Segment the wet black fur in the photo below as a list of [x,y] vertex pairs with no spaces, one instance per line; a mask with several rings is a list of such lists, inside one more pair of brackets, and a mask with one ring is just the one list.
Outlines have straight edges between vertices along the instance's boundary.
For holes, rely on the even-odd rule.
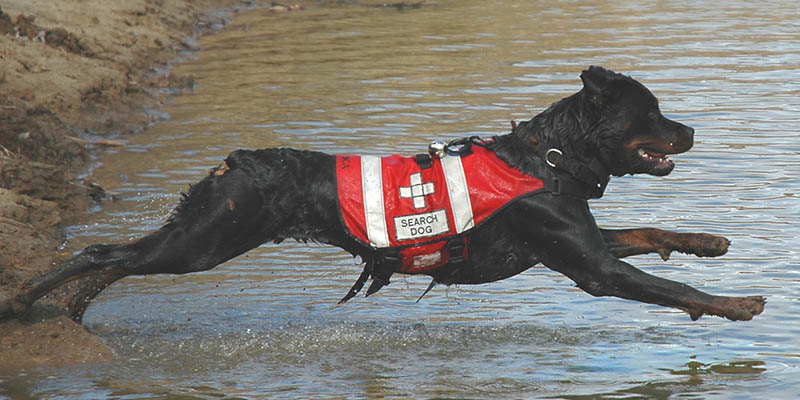
[[[278,243],[287,238],[331,244],[363,258],[367,264],[360,283],[372,276],[371,294],[389,282],[395,266],[383,262],[376,251],[357,242],[345,233],[338,213],[335,176],[335,157],[326,153],[285,148],[250,151],[240,149],[230,154],[223,165],[192,187],[164,227],[133,243],[91,246],[50,273],[31,281],[16,299],[14,310],[22,310],[54,287],[76,276],[94,276],[98,283],[85,301],[115,280],[128,275],[172,273],[179,274],[208,270],[267,241]],[[479,284],[511,277],[540,263],[571,278],[581,289],[595,296],[614,296],[685,309],[695,318],[704,313],[721,313],[700,307],[725,298],[703,293],[680,283],[650,276],[617,258],[648,251],[620,241],[614,232],[598,228],[585,198],[544,192],[516,202],[469,234],[469,261],[455,265],[449,264],[427,273],[440,284]],[[623,147],[636,139],[669,154],[689,150],[694,130],[662,116],[656,98],[636,80],[594,66],[582,74],[584,89],[558,102],[534,118],[516,126],[510,134],[497,136],[493,148],[501,159],[524,172],[544,180],[571,177],[546,165],[543,154],[555,147],[576,160],[588,163],[597,158],[611,174],[646,173],[660,175],[670,172],[643,163]],[[678,249],[700,255],[721,255],[727,247],[727,240],[722,250]],[[658,251],[672,251],[671,245],[657,243]]]

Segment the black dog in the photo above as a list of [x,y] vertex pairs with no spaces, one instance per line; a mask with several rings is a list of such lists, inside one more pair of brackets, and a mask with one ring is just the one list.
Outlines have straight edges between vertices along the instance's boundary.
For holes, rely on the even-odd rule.
[[[652,93],[634,79],[594,66],[581,74],[584,87],[579,92],[558,102],[529,121],[512,126],[512,133],[485,140],[470,138],[432,149],[431,155],[418,155],[409,186],[378,196],[387,203],[404,197],[421,213],[396,218],[391,240],[414,239],[430,249],[408,255],[407,250],[420,247],[385,248],[352,232],[339,202],[353,194],[345,191],[340,174],[360,159],[365,187],[371,164],[356,156],[351,158],[285,148],[232,152],[221,166],[191,188],[164,227],[134,243],[91,246],[45,275],[27,282],[10,307],[16,315],[25,312],[33,302],[65,281],[90,276],[93,284],[73,300],[72,313],[79,319],[89,300],[112,282],[127,275],[172,273],[179,274],[208,270],[267,241],[279,242],[287,238],[332,244],[364,259],[365,269],[343,301],[354,296],[371,276],[367,296],[387,284],[392,273],[421,273],[433,277],[433,284],[477,284],[508,278],[540,263],[571,278],[579,287],[594,296],[612,296],[682,309],[694,320],[707,313],[735,320],[749,320],[764,310],[763,297],[726,297],[710,295],[680,283],[652,276],[618,259],[626,256],[656,252],[666,260],[673,250],[705,257],[725,254],[729,240],[709,234],[677,233],[656,229],[600,230],[590,212],[587,199],[600,197],[610,176],[644,173],[659,176],[668,175],[675,165],[666,156],[684,152],[693,147],[693,129],[664,117]],[[500,160],[498,167],[520,184],[497,184],[499,190],[511,190],[508,201],[487,214],[481,224],[469,219],[469,228],[443,240],[427,240],[443,219],[456,218],[456,212],[426,209],[425,197],[439,189],[412,176],[442,164],[480,159],[476,154]],[[363,203],[375,205],[374,197],[364,195]],[[478,174],[490,170],[481,166]]]

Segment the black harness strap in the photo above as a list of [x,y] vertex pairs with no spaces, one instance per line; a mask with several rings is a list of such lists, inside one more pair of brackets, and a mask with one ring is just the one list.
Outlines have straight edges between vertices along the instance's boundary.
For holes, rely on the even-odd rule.
[[450,141],[447,145],[447,148],[451,150],[449,151],[456,150],[461,157],[469,156],[472,152],[472,146],[475,145],[491,150],[495,142],[495,137],[485,139],[478,136],[472,136],[465,138],[461,138]]
[[372,270],[371,273],[373,281],[368,288],[366,294],[368,296],[377,292],[384,286],[389,285],[391,275],[400,268],[402,261],[402,255],[398,250],[391,248],[384,249],[379,252],[381,259],[380,261],[376,261]]
[[371,260],[366,262],[362,271],[362,272],[354,284],[345,296],[340,300],[338,304],[341,304],[346,302],[357,294],[361,290],[371,274],[374,266],[374,262],[375,261]]
[[565,155],[558,149],[551,149],[546,152],[544,158],[546,163],[556,170],[565,172],[574,179],[563,179],[556,177],[544,181],[545,189],[551,192],[555,195],[566,194],[589,199],[602,197],[610,179],[610,174],[600,160],[593,158],[588,164],[582,161],[572,157]]
[[468,241],[468,236],[464,236],[455,238],[448,240],[446,247],[448,251],[448,263],[453,264],[459,264],[464,262],[468,260],[469,258],[467,245]]

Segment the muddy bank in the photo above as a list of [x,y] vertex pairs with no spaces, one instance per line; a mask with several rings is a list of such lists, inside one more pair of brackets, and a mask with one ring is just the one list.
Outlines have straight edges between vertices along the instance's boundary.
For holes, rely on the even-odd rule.
[[[153,121],[164,97],[156,89],[191,86],[191,77],[174,77],[164,67],[178,58],[181,51],[192,46],[191,36],[220,27],[237,7],[259,5],[250,0],[12,0],[3,2],[0,11],[0,315],[8,311],[9,301],[23,282],[45,271],[70,255],[59,248],[65,240],[63,227],[78,222],[91,201],[103,201],[103,190],[80,175],[87,170],[94,146],[116,145],[115,138],[138,131]],[[82,284],[78,281],[65,286],[38,303],[25,318],[0,320],[0,376],[39,365],[63,365],[76,362],[108,360],[113,353],[101,341],[65,316],[64,308]]]

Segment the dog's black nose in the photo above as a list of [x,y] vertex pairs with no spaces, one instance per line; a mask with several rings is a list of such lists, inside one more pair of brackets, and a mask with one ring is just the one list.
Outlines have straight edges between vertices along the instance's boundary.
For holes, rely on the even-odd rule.
[[677,130],[677,136],[676,140],[673,144],[673,150],[677,153],[681,153],[687,151],[693,147],[694,129],[686,125],[680,124],[680,126]]

